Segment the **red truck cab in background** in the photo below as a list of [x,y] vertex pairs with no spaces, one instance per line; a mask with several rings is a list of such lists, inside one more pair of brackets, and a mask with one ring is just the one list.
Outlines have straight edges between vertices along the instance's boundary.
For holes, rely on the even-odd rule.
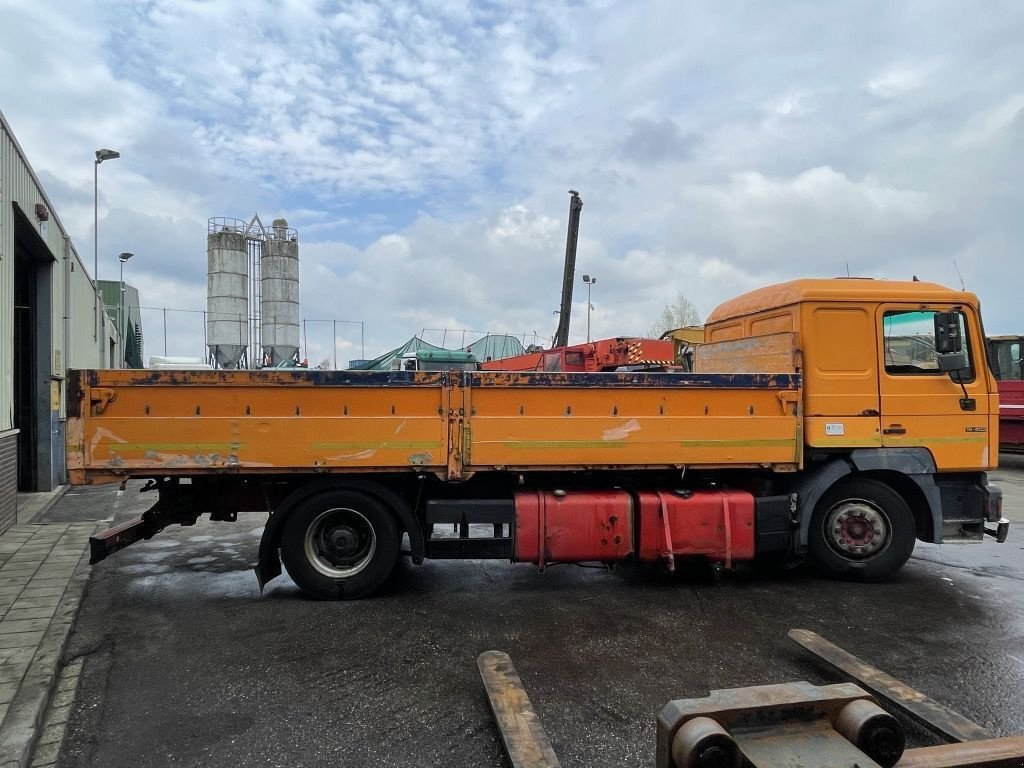
[[988,338],[988,346],[990,365],[997,380],[1000,403],[1000,449],[1009,452],[1024,452],[1024,377],[1021,365],[1021,347],[1024,337],[1016,336],[994,336]]

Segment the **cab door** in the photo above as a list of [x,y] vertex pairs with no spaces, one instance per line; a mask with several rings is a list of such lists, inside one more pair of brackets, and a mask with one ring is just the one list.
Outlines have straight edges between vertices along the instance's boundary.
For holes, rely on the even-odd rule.
[[[930,450],[940,470],[976,470],[989,466],[989,403],[985,356],[979,344],[982,337],[977,319],[971,307],[891,305],[881,305],[876,316],[879,336],[879,376],[881,440],[883,447],[921,446]],[[959,321],[961,337],[970,368],[963,373],[951,374],[939,370],[938,356],[935,349],[935,314],[954,311]]]

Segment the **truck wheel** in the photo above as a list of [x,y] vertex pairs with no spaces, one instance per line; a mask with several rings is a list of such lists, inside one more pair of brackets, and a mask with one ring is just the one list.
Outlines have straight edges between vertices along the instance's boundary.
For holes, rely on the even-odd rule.
[[891,576],[903,566],[915,547],[916,531],[913,516],[909,507],[903,498],[884,483],[870,478],[848,478],[838,483],[821,498],[812,515],[809,532],[809,547],[811,558],[820,573],[829,577],[863,581],[878,581]]
[[281,541],[281,558],[289,574],[300,588],[307,593],[320,599],[356,599],[370,594],[389,576],[396,562],[401,540],[395,518],[389,509],[371,496],[356,491],[337,489],[315,494],[295,508],[284,523]]

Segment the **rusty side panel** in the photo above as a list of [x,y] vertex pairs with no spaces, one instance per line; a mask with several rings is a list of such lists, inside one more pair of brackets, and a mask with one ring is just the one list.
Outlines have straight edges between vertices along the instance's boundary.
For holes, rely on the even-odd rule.
[[568,380],[560,386],[537,386],[521,382],[539,374],[471,374],[474,384],[469,391],[470,402],[465,452],[469,467],[476,469],[498,466],[510,468],[603,467],[674,467],[684,465],[765,465],[802,463],[798,378],[784,375],[759,377],[758,387],[680,386],[676,381],[691,379],[689,374],[647,374],[643,383],[619,382],[607,387],[575,381],[618,374],[562,374]]
[[[343,469],[434,469],[445,466],[447,458],[447,421],[443,400],[443,373],[354,374],[346,372],[130,371],[89,371],[82,395],[82,415],[69,429],[69,462],[91,473],[146,476],[159,473],[192,474],[222,471],[329,471]],[[116,396],[93,404],[94,392],[112,390]]]
[[699,345],[694,348],[694,370],[698,373],[740,374],[777,373],[796,373],[799,364],[797,334],[785,332],[726,341],[715,342]]
[[655,468],[681,466],[800,465],[799,376],[792,374],[678,374],[578,373],[568,374],[284,371],[89,371],[75,377],[79,416],[68,420],[68,458],[73,483],[92,483],[128,476],[183,475],[219,473],[424,471],[455,479],[491,469]]

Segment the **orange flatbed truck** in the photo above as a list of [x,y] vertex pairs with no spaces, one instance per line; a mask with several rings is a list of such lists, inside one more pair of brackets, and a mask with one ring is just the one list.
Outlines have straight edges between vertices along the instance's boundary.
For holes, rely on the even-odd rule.
[[758,290],[725,303],[711,314],[691,373],[231,371],[77,370],[71,377],[67,464],[73,485],[143,479],[157,498],[151,510],[92,539],[93,563],[172,524],[191,525],[202,515],[229,522],[246,510],[269,513],[255,569],[261,586],[286,569],[303,591],[322,598],[354,598],[369,594],[385,580],[402,553],[418,564],[429,558],[492,558],[537,564],[636,561],[673,565],[681,557],[701,556],[728,567],[756,559],[809,558],[825,575],[866,580],[886,579],[907,561],[916,541],[966,542],[1007,535],[1000,492],[985,479],[998,458],[998,395],[987,361],[978,298],[925,282],[837,279],[795,281]]

